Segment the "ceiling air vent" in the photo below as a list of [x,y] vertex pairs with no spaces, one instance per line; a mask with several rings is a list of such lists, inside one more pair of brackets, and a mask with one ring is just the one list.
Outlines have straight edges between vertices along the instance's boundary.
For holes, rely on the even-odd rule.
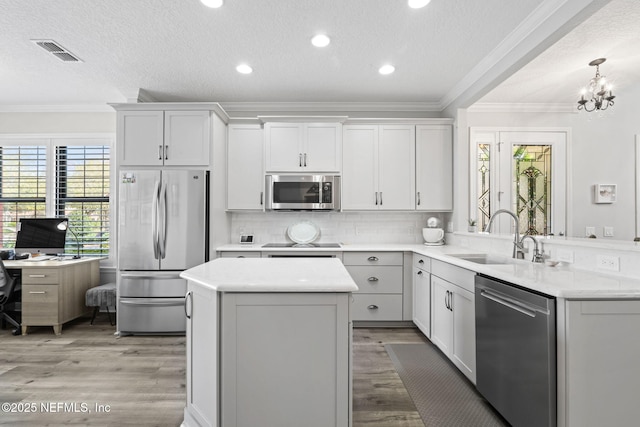
[[79,58],[60,45],[56,42],[52,40],[30,40],[34,43],[64,62],[82,62]]

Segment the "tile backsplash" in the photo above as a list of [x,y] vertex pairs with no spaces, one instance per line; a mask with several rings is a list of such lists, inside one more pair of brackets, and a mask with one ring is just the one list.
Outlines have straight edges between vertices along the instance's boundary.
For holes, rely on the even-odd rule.
[[233,212],[231,218],[231,233],[232,243],[237,243],[241,234],[254,234],[254,241],[259,244],[288,242],[287,231],[288,227],[300,221],[310,221],[320,228],[320,235],[317,242],[335,242],[347,244],[382,243],[423,243],[422,228],[426,227],[427,218],[436,217],[446,224],[448,214],[436,213],[398,212]]

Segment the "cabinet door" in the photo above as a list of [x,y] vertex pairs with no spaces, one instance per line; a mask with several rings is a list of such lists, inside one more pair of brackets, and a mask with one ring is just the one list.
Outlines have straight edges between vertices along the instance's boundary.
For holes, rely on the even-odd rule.
[[342,141],[342,125],[339,123],[310,123],[305,125],[304,145],[303,156],[303,169],[307,172],[334,172],[339,173],[341,169]]
[[424,211],[448,211],[453,209],[453,162],[452,131],[451,126],[446,125],[432,126],[425,125],[416,127],[416,209]]
[[342,210],[375,210],[379,207],[376,203],[378,171],[378,126],[372,125],[354,125],[343,127],[343,163],[342,186]]
[[388,125],[380,127],[378,156],[379,160],[379,208],[383,210],[415,210],[415,125]]
[[165,133],[164,148],[164,165],[179,166],[194,166],[198,165],[209,166],[210,128],[209,111],[166,111],[164,122]]
[[448,307],[451,299],[450,294],[451,285],[444,280],[432,274],[431,279],[431,341],[436,345],[449,357],[451,353],[453,326],[453,317]]
[[195,419],[199,425],[217,426],[218,410],[218,395],[217,391],[218,377],[218,351],[217,342],[218,326],[217,291],[208,288],[188,281],[188,292],[185,300],[187,317],[187,343],[186,347],[187,357],[187,407],[184,414]]
[[117,134],[119,165],[128,165],[155,166],[163,164],[164,128],[164,116],[162,111],[119,111],[117,114]]
[[414,268],[413,283],[413,322],[427,337],[431,336],[430,320],[431,314],[431,297],[430,274],[422,269]]
[[476,381],[476,350],[475,345],[476,341],[475,332],[475,294],[453,285],[452,289],[453,329],[453,338],[451,352],[451,360],[475,385]]
[[302,142],[304,125],[300,123],[267,123],[264,128],[265,136],[265,169],[269,172],[299,172],[303,170],[303,153]]
[[263,129],[258,125],[230,125],[228,129],[227,172],[227,210],[264,210],[263,137]]

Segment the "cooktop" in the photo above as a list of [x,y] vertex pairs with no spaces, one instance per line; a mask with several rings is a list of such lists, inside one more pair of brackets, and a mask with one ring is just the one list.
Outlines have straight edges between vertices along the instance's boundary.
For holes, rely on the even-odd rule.
[[339,248],[341,247],[339,243],[308,243],[304,244],[294,243],[268,243],[261,246],[264,248]]

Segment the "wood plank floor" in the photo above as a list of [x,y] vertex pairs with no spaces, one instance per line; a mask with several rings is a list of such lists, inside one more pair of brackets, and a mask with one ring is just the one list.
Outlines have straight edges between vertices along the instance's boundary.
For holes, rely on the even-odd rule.
[[[35,413],[14,413],[0,412],[0,426],[51,426],[74,425],[101,426],[180,426],[186,397],[185,384],[185,337],[144,337],[134,336],[118,338],[113,335],[115,328],[109,325],[106,315],[100,315],[92,327],[88,318],[81,318],[64,325],[62,336],[55,336],[50,327],[33,327],[27,336],[12,336],[9,329],[0,330],[0,402],[34,403],[38,406]],[[365,329],[355,328],[354,332],[353,425],[371,427],[424,426],[418,413],[384,348],[385,343],[420,342],[426,339],[415,329]],[[42,411],[41,403],[47,407],[49,411]],[[98,412],[96,405],[104,410]]]

